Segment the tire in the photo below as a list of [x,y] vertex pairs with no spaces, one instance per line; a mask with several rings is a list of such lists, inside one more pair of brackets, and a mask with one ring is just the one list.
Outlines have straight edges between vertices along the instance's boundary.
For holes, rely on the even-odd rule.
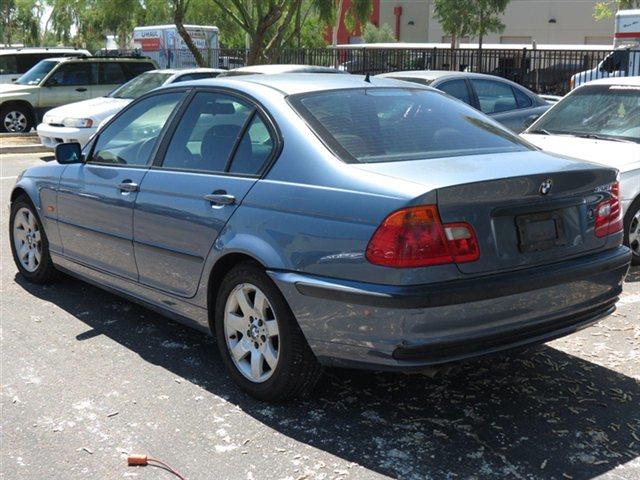
[[215,308],[214,325],[217,344],[224,363],[231,377],[243,391],[260,400],[271,402],[280,402],[303,396],[313,388],[321,376],[321,368],[304,337],[296,320],[279,289],[259,266],[249,261],[233,267],[224,278],[218,292]]
[[28,132],[33,128],[34,124],[30,110],[25,105],[16,105],[14,106],[8,106],[0,108],[0,132],[20,133],[24,132]]
[[633,254],[632,259],[632,265],[640,265],[640,197],[638,197],[631,204],[625,216],[624,223],[624,244],[632,249]]
[[56,280],[57,274],[50,256],[48,242],[45,231],[33,205],[25,195],[20,195],[11,205],[9,227],[9,233],[12,255],[20,274],[30,282],[37,284],[46,284]]

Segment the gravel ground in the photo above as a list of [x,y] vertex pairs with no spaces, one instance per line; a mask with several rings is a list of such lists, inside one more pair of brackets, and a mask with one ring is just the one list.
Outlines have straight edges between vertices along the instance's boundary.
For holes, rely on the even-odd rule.
[[640,479],[640,270],[631,271],[617,312],[589,329],[542,346],[461,365],[460,370],[438,379],[340,370],[330,370],[310,400],[282,406],[264,405],[238,392],[227,377],[210,338],[79,281],[68,279],[49,287],[32,286],[19,279],[9,253],[6,201],[18,171],[42,161],[38,154],[0,157],[1,213],[1,400],[2,436],[0,477],[8,479],[170,479],[172,475],[155,467],[126,467],[126,453],[147,453],[168,462],[189,479],[428,479],[550,479]]

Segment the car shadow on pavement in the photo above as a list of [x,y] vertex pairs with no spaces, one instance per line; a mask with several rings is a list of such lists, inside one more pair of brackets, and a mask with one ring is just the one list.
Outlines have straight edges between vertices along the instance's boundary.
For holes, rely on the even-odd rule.
[[[144,360],[160,366],[230,402],[264,424],[291,438],[376,472],[396,478],[541,478],[592,479],[640,457],[640,385],[638,380],[547,346],[541,346],[507,355],[491,357],[462,365],[456,373],[434,379],[415,375],[411,376],[330,369],[309,399],[282,405],[269,405],[256,401],[237,390],[226,374],[212,340],[204,335],[89,285],[66,277],[60,283],[44,287],[31,285],[16,275],[16,281],[31,294],[55,304],[92,329],[76,337],[78,341],[102,334],[141,356]],[[168,342],[180,342],[187,348],[169,350],[162,345]]]

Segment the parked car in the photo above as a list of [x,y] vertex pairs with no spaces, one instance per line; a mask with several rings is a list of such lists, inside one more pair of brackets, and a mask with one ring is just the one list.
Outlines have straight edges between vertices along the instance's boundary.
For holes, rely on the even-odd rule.
[[0,132],[27,132],[39,123],[43,116],[49,109],[72,102],[103,96],[118,86],[146,71],[155,69],[156,65],[152,60],[141,57],[120,57],[116,58],[100,57],[61,57],[42,60],[12,84],[0,85]]
[[43,48],[20,48],[0,49],[0,84],[13,82],[39,62],[47,58],[56,57],[87,57],[91,56],[90,52],[84,49],[68,48],[61,47],[57,48],[41,47]]
[[470,105],[488,115],[515,132],[521,132],[550,107],[549,103],[525,88],[513,82],[499,77],[483,74],[464,72],[427,70],[421,71],[394,72],[378,75],[377,77],[397,79],[430,86],[438,89]]
[[159,88],[132,102],[103,127],[82,151],[77,143],[57,145],[55,162],[30,168],[20,176],[11,194],[10,237],[13,257],[23,278],[38,283],[52,281],[58,269],[128,297],[189,325],[214,333],[222,359],[234,381],[244,390],[263,400],[283,400],[309,391],[319,377],[321,364],[413,372],[435,365],[556,338],[583,328],[613,312],[630,259],[629,249],[623,246],[616,169],[543,153],[480,112],[433,89],[382,78],[370,83],[360,76],[291,74],[211,79]]
[[102,122],[119,111],[130,102],[157,87],[184,81],[216,77],[223,69],[197,68],[180,70],[175,69],[153,70],[141,74],[105,96],[73,103],[52,109],[45,114],[42,122],[36,129],[41,142],[46,147],[52,148],[61,143],[78,142],[83,147],[98,129]]
[[583,159],[616,168],[620,171],[620,187],[621,203],[624,216],[625,242],[633,252],[633,263],[640,266],[640,77],[600,79],[583,85],[565,97],[522,134],[523,138],[544,150]]
[[237,68],[226,71],[220,74],[220,77],[231,77],[247,75],[266,74],[302,73],[309,73],[316,74],[320,73],[325,74],[329,73],[336,74],[348,73],[330,67],[289,64],[272,64],[270,65],[256,65]]

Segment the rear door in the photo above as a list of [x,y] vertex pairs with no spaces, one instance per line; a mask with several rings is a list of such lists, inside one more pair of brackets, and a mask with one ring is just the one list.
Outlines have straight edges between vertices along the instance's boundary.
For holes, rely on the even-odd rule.
[[60,183],[58,199],[58,220],[64,255],[74,260],[116,275],[136,280],[138,276],[133,250],[133,209],[140,185],[149,167],[150,160],[166,123],[183,96],[184,92],[169,92],[148,97],[131,106],[100,132],[87,162],[68,166],[63,173]]
[[255,183],[274,152],[275,136],[266,118],[251,101],[225,92],[201,91],[194,94],[183,114],[175,123],[173,131],[164,143],[155,165],[144,178],[136,202],[134,217],[134,247],[141,283],[185,297],[195,295],[206,259],[214,242],[235,210]]
[[126,75],[120,63],[114,61],[102,62],[96,62],[98,75],[97,76],[97,82],[92,86],[91,93],[91,97],[98,97],[105,96],[120,85],[127,81]]

